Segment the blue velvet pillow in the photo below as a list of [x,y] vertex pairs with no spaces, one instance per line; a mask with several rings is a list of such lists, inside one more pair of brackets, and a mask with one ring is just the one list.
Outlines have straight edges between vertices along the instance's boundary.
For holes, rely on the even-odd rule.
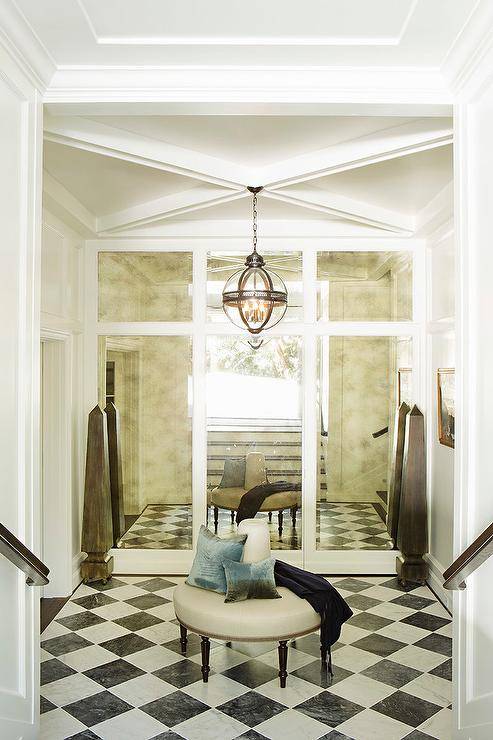
[[203,525],[200,528],[197,544],[197,549],[190,573],[185,582],[190,585],[224,594],[226,590],[226,579],[224,567],[224,561],[240,561],[243,554],[244,544],[248,535],[239,535],[227,539],[223,539],[215,535]]
[[274,565],[275,561],[270,557],[259,562],[247,563],[235,562],[227,559],[224,563],[224,570],[226,575],[227,589],[225,603],[241,601],[252,598],[259,599],[265,599],[282,598],[276,588],[274,573]]

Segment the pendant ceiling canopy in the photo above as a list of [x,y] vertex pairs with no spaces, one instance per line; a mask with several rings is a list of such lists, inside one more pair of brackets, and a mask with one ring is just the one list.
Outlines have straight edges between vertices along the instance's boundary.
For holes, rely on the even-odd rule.
[[225,286],[222,294],[223,308],[230,321],[237,326],[246,330],[253,335],[257,335],[267,329],[271,328],[281,321],[287,311],[287,292],[285,284],[278,274],[266,267],[264,259],[257,251],[257,194],[261,191],[262,187],[247,187],[253,195],[253,251],[245,260],[245,269],[236,272],[230,277]]

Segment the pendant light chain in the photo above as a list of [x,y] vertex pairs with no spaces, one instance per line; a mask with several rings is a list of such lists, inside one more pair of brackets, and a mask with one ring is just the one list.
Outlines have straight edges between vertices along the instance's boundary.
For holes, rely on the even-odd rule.
[[257,250],[257,195],[258,194],[254,193],[253,198],[253,249],[255,253]]

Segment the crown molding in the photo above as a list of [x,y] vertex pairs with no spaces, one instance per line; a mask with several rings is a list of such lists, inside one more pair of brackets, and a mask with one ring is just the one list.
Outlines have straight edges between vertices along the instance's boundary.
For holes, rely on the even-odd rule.
[[45,92],[48,87],[56,69],[56,64],[31,28],[13,0],[0,0],[0,44],[39,92]]
[[489,0],[478,0],[464,26],[447,55],[442,65],[441,70],[444,80],[454,97],[472,97],[492,74],[493,64],[493,3]]
[[45,103],[76,103],[119,102],[148,103],[159,102],[180,103],[187,102],[212,104],[217,103],[306,104],[329,103],[334,104],[409,105],[449,106],[453,101],[439,69],[390,68],[273,67],[205,67],[148,67],[144,68],[106,67],[59,67],[53,76],[45,97]]

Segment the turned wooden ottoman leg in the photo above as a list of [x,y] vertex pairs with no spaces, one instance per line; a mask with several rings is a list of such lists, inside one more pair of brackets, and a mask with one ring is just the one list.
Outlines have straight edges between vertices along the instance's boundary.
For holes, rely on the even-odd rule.
[[294,529],[295,527],[296,529],[296,518],[298,506],[296,505],[294,505],[291,510],[292,524]]
[[270,524],[272,521],[272,511],[269,511],[268,514],[268,520]]
[[282,535],[283,529],[283,510],[278,511],[278,529],[279,537],[283,536]]
[[181,651],[183,655],[186,655],[187,645],[188,640],[187,637],[187,628],[180,624],[180,643]]
[[214,506],[214,526],[215,532],[217,535],[218,527],[218,507],[216,506]]
[[231,524],[234,524],[235,520],[235,512],[233,509],[231,512]]
[[201,636],[201,645],[202,665],[201,670],[204,684],[208,682],[208,677],[210,670],[209,662],[210,650],[210,642],[209,637]]
[[287,670],[287,662],[288,650],[287,641],[280,641],[278,646],[279,664],[279,668],[280,688],[286,688]]

